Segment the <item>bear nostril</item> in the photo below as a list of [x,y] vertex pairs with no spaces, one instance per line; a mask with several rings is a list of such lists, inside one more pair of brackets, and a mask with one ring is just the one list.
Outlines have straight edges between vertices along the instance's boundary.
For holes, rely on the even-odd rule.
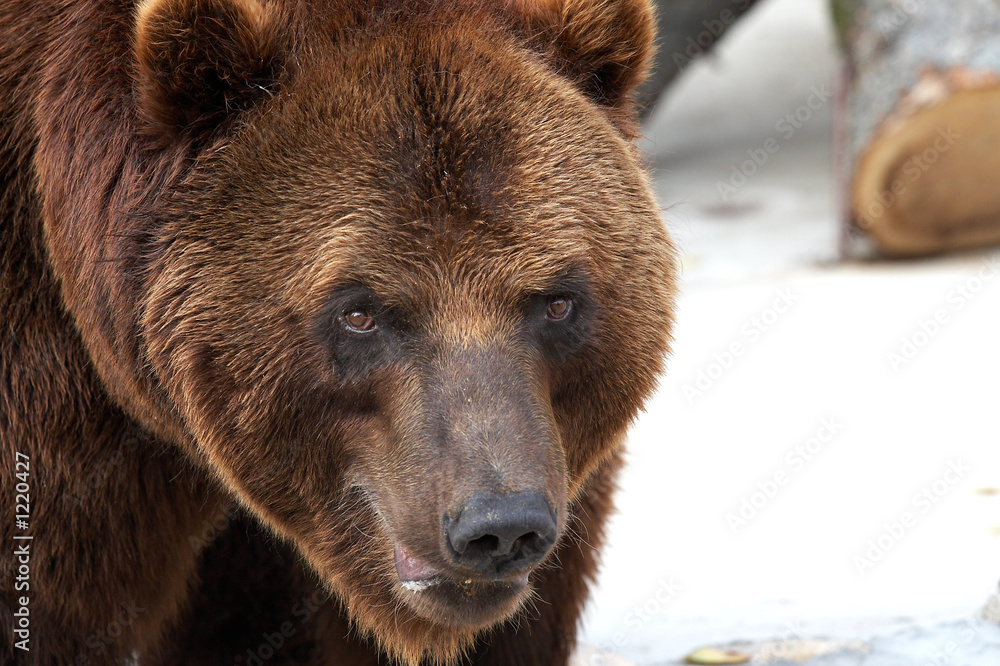
[[463,508],[454,521],[446,514],[444,518],[445,537],[453,559],[456,563],[490,575],[502,575],[512,570],[528,566],[542,560],[555,542],[557,528],[556,519],[541,493],[517,493],[504,495],[475,495]]
[[510,553],[517,554],[522,554],[528,551],[532,551],[536,549],[537,545],[541,541],[541,537],[536,532],[532,532],[518,538],[514,543]]
[[486,535],[470,541],[465,547],[461,554],[465,555],[480,554],[490,556],[499,555],[500,545],[500,541],[498,537],[491,535]]

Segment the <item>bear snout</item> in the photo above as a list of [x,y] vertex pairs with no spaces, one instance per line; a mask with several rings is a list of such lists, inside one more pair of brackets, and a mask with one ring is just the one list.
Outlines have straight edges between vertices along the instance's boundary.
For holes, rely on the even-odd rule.
[[540,492],[520,492],[503,494],[477,494],[468,501],[454,519],[445,513],[442,521],[449,553],[454,563],[491,577],[503,577],[538,563],[548,554],[557,539],[557,515]]

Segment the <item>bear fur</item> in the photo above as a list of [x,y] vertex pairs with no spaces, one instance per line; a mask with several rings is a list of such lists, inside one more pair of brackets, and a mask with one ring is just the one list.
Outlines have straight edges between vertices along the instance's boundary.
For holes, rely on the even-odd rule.
[[[674,253],[635,147],[632,94],[647,72],[653,24],[649,0],[7,0],[0,4],[0,464],[4,493],[13,500],[18,452],[29,459],[30,526],[24,530],[3,516],[0,595],[0,665],[431,664],[555,665],[567,663],[597,561],[626,429],[654,388],[669,346],[675,274]],[[530,492],[544,499],[558,539],[543,560],[513,574],[478,575],[449,554],[443,530],[477,494]],[[427,590],[403,586],[400,557],[434,571]],[[15,587],[15,537],[30,534],[30,574]],[[27,596],[28,620],[13,616]]]

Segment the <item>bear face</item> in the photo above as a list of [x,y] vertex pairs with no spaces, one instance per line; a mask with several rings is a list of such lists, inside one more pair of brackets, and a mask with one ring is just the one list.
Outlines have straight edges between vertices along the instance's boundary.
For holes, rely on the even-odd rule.
[[[674,273],[673,252],[633,147],[629,95],[641,78],[651,38],[647,3],[574,0],[502,4],[407,2],[371,6],[278,7],[247,0],[150,0],[138,10],[134,51],[137,127],[151,154],[174,153],[189,163],[161,193],[140,204],[142,264],[134,274],[143,365],[151,369],[154,396],[136,401],[130,412],[154,432],[170,432],[242,505],[296,547],[364,629],[404,662],[452,660],[483,630],[512,617],[532,594],[532,576],[566,532],[575,499],[592,473],[618,450],[623,432],[655,385],[669,341]],[[96,362],[103,375],[117,361]],[[151,417],[150,403],[169,406]]]

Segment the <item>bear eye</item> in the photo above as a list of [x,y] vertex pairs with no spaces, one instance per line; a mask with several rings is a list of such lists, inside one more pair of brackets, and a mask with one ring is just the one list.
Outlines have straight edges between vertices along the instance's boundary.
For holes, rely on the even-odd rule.
[[568,318],[572,310],[572,299],[562,296],[557,296],[549,299],[546,309],[546,317],[552,321],[562,321]]
[[368,333],[374,331],[376,326],[374,319],[367,310],[357,308],[346,311],[342,317],[343,324],[346,329],[354,333]]

